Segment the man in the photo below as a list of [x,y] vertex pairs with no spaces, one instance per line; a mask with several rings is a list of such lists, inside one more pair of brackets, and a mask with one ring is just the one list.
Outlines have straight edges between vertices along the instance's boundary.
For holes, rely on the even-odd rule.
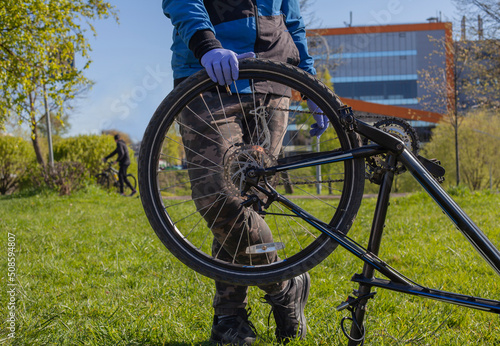
[[102,160],[105,162],[112,156],[117,155],[117,159],[114,163],[119,163],[119,173],[118,173],[120,193],[123,196],[125,196],[124,191],[124,183],[132,190],[130,197],[135,195],[137,191],[134,188],[129,181],[127,177],[127,170],[130,164],[130,159],[128,149],[126,143],[122,140],[117,133],[114,137],[116,144],[116,149]]
[[[304,26],[299,7],[299,0],[191,0],[187,1],[163,0],[163,10],[174,26],[172,50],[172,64],[175,86],[194,73],[205,68],[211,79],[221,85],[229,85],[238,78],[238,59],[255,56],[294,64],[314,75],[313,58],[308,54]],[[216,292],[213,303],[214,317],[211,333],[211,341],[222,344],[250,345],[257,339],[246,310],[247,298],[247,287],[230,285],[216,281]],[[310,283],[310,276],[306,273],[287,281],[261,287],[266,293],[264,298],[272,307],[276,323],[276,336],[279,341],[287,342],[296,337],[304,338],[307,330],[304,308],[308,298]],[[213,213],[208,212],[203,215],[214,235],[213,252],[220,253],[220,248],[232,247],[231,240],[224,241],[224,246],[218,241],[232,229],[240,229],[248,233],[257,233],[256,238],[272,239],[271,231],[261,216],[251,209],[242,207],[240,198],[229,198]],[[225,149],[199,134],[206,132],[207,122],[193,119],[189,111],[182,114],[182,123],[190,125],[181,128],[182,142],[189,142],[191,149],[196,145],[205,152],[222,153]],[[220,178],[213,175],[203,175],[199,169],[190,171],[192,198],[200,211],[206,205],[213,205],[215,197],[202,192],[210,189],[220,192]],[[276,112],[269,126],[271,135],[269,151],[275,155],[280,152],[282,127],[288,114],[284,111]],[[222,123],[217,126],[221,133],[233,131],[235,143],[242,142],[246,130],[241,127],[241,118],[245,112],[235,111],[232,123]],[[308,105],[317,121],[310,134],[319,136],[327,129],[328,121],[314,103],[308,100]],[[202,114],[206,108],[214,107],[220,102],[218,93],[208,91],[203,94],[204,104],[190,105],[191,113]],[[246,104],[253,108],[255,99],[238,99],[239,95],[224,95],[224,105],[228,102]],[[187,161],[201,168],[209,164],[201,160],[194,149],[186,152]],[[272,104],[279,98],[263,94],[258,101]],[[216,154],[208,160],[213,163],[220,163],[221,155]],[[205,111],[207,119],[215,115]]]

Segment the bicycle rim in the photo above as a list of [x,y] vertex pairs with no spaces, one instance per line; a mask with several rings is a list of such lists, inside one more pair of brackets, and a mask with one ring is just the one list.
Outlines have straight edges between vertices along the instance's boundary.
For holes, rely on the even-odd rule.
[[[136,189],[137,185],[137,182],[135,176],[132,174],[127,174],[127,178],[130,183],[132,187],[132,190],[129,191],[131,192]],[[125,183],[125,188],[129,189],[129,188]]]
[[[141,148],[139,166],[139,182],[142,202],[149,221],[162,242],[182,262],[202,274],[220,281],[246,285],[258,285],[285,280],[309,270],[329,255],[336,248],[337,243],[275,203],[269,205],[266,218],[256,213],[257,206],[241,207],[245,170],[254,167],[265,168],[301,155],[328,150],[346,150],[358,146],[358,139],[352,134],[346,134],[338,122],[336,111],[341,105],[337,97],[323,84],[300,69],[281,63],[251,59],[240,62],[240,76],[237,84],[232,86],[231,96],[224,88],[216,87],[203,70],[186,80],[169,95],[157,109],[146,131]],[[267,179],[276,189],[316,217],[345,233],[349,230],[361,202],[364,183],[364,160],[352,160],[323,165],[319,173],[316,167],[303,168],[276,175]],[[314,119],[305,106],[305,98],[311,98],[330,118],[331,126],[318,141],[308,134]],[[255,193],[265,205],[266,198],[250,188],[248,193]],[[225,103],[229,97],[233,102]]]

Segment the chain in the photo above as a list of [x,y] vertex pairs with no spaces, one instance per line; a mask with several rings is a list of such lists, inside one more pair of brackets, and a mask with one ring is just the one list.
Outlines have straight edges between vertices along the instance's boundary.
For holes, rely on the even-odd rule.
[[[282,182],[281,182],[276,185],[284,185],[288,184],[293,185],[307,185],[318,184],[335,183],[344,182],[344,180],[342,179],[337,179],[335,180],[321,180],[297,182],[288,182],[290,183]],[[355,118],[360,119],[387,119],[387,117],[386,116],[378,115],[372,114],[374,115],[355,115]],[[303,114],[311,114],[311,112],[309,111],[304,111],[295,109],[283,108],[273,108],[273,110],[284,111]]]
[[318,184],[333,183],[344,182],[344,180],[342,179],[338,179],[334,180],[327,180],[317,181],[319,180],[312,181],[294,182],[281,182],[276,185],[287,185],[285,184],[294,185],[307,185]]
[[[373,114],[371,115],[363,115],[355,114],[355,118],[358,119],[387,119],[388,117],[386,116]],[[273,110],[284,111],[296,113],[305,114],[311,114],[311,112],[309,111],[305,111],[293,109],[285,108],[273,108]]]

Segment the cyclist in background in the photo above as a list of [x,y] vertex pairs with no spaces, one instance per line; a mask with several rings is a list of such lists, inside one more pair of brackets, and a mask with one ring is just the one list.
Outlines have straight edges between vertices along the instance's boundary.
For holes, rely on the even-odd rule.
[[127,170],[130,164],[130,159],[128,149],[126,143],[122,140],[117,133],[114,137],[116,144],[116,149],[102,160],[105,162],[110,158],[115,155],[117,155],[117,159],[113,162],[119,164],[119,174],[118,172],[120,194],[123,196],[127,196],[124,193],[124,183],[132,190],[130,197],[136,194],[136,191],[129,181],[127,177]]
[[[238,59],[252,57],[265,58],[294,64],[315,76],[313,61],[307,50],[305,26],[300,13],[299,0],[191,0],[185,1],[163,0],[163,10],[174,26],[172,50],[172,64],[175,86],[194,73],[204,68],[212,80],[220,85],[231,85],[238,77]],[[216,281],[216,291],[213,303],[214,315],[210,341],[223,344],[249,345],[256,341],[256,334],[246,311],[248,287],[231,285]],[[310,283],[310,274],[306,273],[287,281],[259,287],[266,292],[265,299],[272,307],[276,325],[276,334],[278,341],[287,342],[294,338],[304,338],[307,330],[304,308],[308,298]],[[181,127],[182,140],[195,150],[186,152],[187,162],[200,167],[207,167],[211,163],[202,161],[196,153],[197,149],[213,153],[210,162],[221,162],[225,148],[215,144],[219,140],[211,139],[207,123],[217,121],[210,118],[213,114],[205,109],[220,107],[220,102],[253,107],[255,101],[250,93],[239,100],[237,95],[222,94],[222,102],[217,92],[209,90],[203,94],[204,104],[190,104],[191,112],[181,114],[184,123],[190,125]],[[271,231],[262,217],[250,208],[242,208],[240,198],[228,198],[219,212],[208,211],[203,216],[212,229],[214,237],[213,252],[221,253],[220,248],[231,254],[231,240],[218,242],[234,228],[251,234],[252,239],[272,239]],[[222,191],[221,179],[198,169],[189,171],[193,198],[199,211],[214,204],[206,190]],[[288,111],[275,111],[270,125],[269,151],[274,155],[279,154],[284,124],[288,116]],[[242,142],[245,129],[241,126],[243,114],[239,112],[231,123],[218,124],[223,134],[240,133],[233,137],[235,142]],[[326,130],[328,122],[316,105],[308,101],[309,110],[316,111],[314,117],[316,121],[310,134],[318,136]],[[257,96],[257,102],[269,104],[286,108],[281,98],[263,90]],[[204,121],[197,119],[192,113],[207,117]],[[270,260],[275,261],[277,256]]]

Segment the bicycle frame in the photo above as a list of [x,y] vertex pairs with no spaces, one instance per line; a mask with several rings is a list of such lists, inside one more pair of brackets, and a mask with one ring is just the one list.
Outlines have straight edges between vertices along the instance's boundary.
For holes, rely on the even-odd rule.
[[[263,177],[292,169],[315,166],[327,163],[364,158],[382,153],[386,153],[386,162],[389,168],[394,168],[397,161],[401,162],[463,234],[490,266],[500,275],[500,253],[486,236],[444,190],[417,157],[405,147],[402,141],[380,130],[354,118],[349,107],[341,109],[340,119],[346,128],[366,137],[376,144],[365,146],[345,152],[336,151],[314,154],[295,162],[286,162],[273,167],[249,172],[248,178],[254,181],[253,186],[265,194],[271,202],[278,202],[294,214],[337,241],[340,245],[365,262],[362,274],[355,274],[351,280],[358,283],[357,299],[352,298],[339,306],[338,311],[349,307],[353,313],[353,323],[351,330],[349,345],[356,345],[363,342],[364,332],[362,325],[367,300],[375,294],[370,292],[372,286],[446,302],[495,313],[500,313],[500,301],[486,299],[432,289],[420,285],[407,278],[378,257],[394,175],[394,169],[388,169],[384,174],[379,191],[368,244],[366,249],[338,231],[308,213],[280,194],[266,182],[267,189],[258,186],[255,181]],[[374,278],[375,270],[386,276],[389,280]]]

